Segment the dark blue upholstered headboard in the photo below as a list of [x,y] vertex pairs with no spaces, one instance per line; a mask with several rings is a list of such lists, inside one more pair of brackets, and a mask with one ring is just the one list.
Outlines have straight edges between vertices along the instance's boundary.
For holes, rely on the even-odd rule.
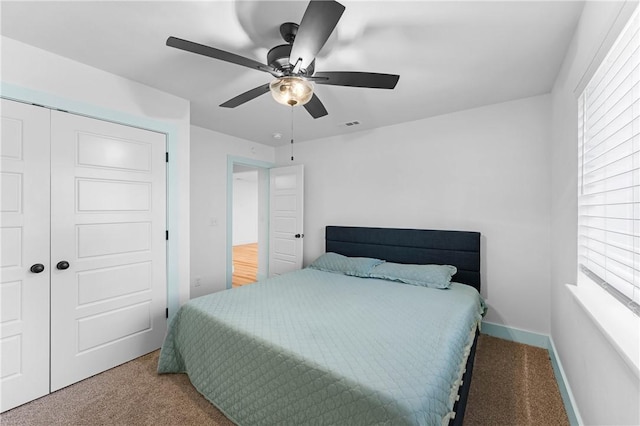
[[352,257],[368,257],[382,259],[390,262],[414,264],[446,264],[455,266],[459,270],[452,280],[475,287],[479,292],[481,287],[480,266],[480,232],[383,228],[332,226],[327,226],[325,238],[326,242],[326,252],[333,252]]

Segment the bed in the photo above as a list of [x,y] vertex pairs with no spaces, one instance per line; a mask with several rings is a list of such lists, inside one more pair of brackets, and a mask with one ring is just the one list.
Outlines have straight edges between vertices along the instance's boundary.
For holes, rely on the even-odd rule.
[[[187,373],[194,387],[237,425],[264,425],[342,424],[435,425],[462,424],[473,365],[478,328],[484,307],[480,294],[480,233],[472,232],[329,226],[326,230],[326,253],[309,267],[250,285],[194,299],[181,307],[172,320],[159,358],[158,373]],[[443,269],[432,265],[451,265],[455,274],[445,289],[400,283],[390,271],[414,269],[414,265],[427,265],[439,274]]]

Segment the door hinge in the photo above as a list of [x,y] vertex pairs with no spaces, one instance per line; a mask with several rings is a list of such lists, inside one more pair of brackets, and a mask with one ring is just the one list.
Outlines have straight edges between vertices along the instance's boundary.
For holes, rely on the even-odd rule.
[[168,320],[169,314],[169,310],[167,306],[166,311],[166,317]]
[[166,159],[167,164],[169,161],[169,154],[170,153],[166,152],[166,157],[165,157]]
[[166,235],[166,240],[169,240],[169,231],[167,230],[165,231]]

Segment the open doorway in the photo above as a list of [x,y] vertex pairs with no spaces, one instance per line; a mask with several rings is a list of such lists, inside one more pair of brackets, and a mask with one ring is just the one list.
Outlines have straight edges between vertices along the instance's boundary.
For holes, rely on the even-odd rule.
[[237,287],[259,281],[267,277],[269,269],[269,171],[272,164],[255,160],[228,156],[227,170],[227,288]]
[[256,282],[259,262],[258,256],[259,238],[258,228],[259,224],[259,205],[258,170],[252,167],[238,164],[234,164],[233,170],[232,243],[232,287],[238,287]]

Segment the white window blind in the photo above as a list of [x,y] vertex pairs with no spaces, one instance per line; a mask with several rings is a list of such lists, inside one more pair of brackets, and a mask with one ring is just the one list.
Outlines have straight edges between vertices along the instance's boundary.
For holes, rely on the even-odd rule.
[[582,271],[591,279],[606,288],[622,302],[637,313],[640,306],[640,51],[639,16],[637,10],[578,99],[579,117],[579,180],[578,213],[579,261]]

